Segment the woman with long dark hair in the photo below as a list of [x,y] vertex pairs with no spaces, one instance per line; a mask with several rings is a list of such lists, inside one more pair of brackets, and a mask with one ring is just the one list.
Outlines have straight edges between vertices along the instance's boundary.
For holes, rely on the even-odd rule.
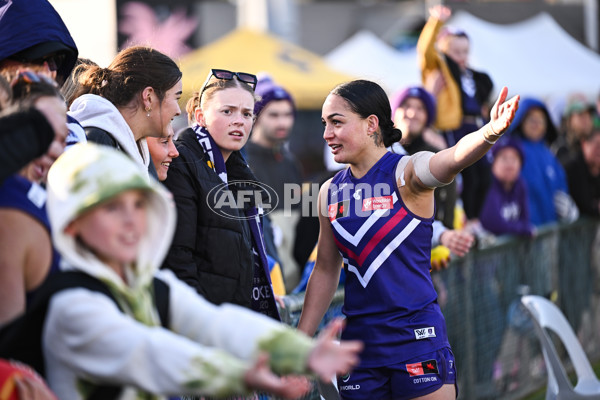
[[350,164],[321,187],[319,198],[320,211],[320,231],[316,263],[308,284],[299,329],[310,335],[314,334],[336,290],[342,264],[346,273],[344,307],[347,324],[342,339],[361,339],[365,344],[360,365],[349,375],[337,378],[342,399],[453,399],[457,396],[454,359],[447,336],[445,323],[430,274],[431,237],[434,212],[434,188],[449,184],[459,172],[482,157],[510,125],[518,104],[518,96],[506,102],[507,88],[503,89],[491,113],[491,122],[479,130],[467,135],[454,146],[437,152],[418,152],[409,156],[388,152],[386,148],[403,137],[401,131],[394,127],[389,100],[381,87],[371,81],[357,80],[340,85],[333,89],[325,100],[322,110],[322,120],[325,127],[324,137],[337,163]]
[[70,108],[69,114],[77,120],[84,128],[89,141],[120,149],[146,168],[156,177],[156,172],[153,166],[145,137],[161,137],[167,135],[169,123],[181,112],[178,102],[182,93],[181,72],[174,61],[162,53],[149,47],[135,46],[120,51],[107,68],[91,65],[78,77],[80,87]]

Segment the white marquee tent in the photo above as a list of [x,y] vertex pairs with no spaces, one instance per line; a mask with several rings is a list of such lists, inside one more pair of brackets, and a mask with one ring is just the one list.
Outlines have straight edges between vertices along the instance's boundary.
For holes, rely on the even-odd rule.
[[[471,39],[470,62],[473,68],[489,73],[495,84],[496,93],[503,85],[508,86],[510,93],[547,99],[563,98],[574,92],[581,92],[594,100],[600,92],[600,56],[579,43],[561,28],[548,13],[543,13],[519,23],[504,25],[489,23],[463,11],[458,11],[447,24],[465,29]],[[369,32],[361,31],[329,53],[326,58],[330,65],[341,71],[377,81],[390,94],[406,86],[421,83],[414,50],[408,53],[397,51]]]
[[419,85],[421,81],[415,49],[403,52],[397,50],[383,41],[370,31],[366,30],[361,30],[330,52],[325,56],[326,62],[332,67],[342,72],[379,83],[389,95],[402,88],[409,85]]
[[543,13],[519,23],[508,25],[499,25],[486,22],[467,13],[462,12],[455,15],[450,22],[454,25],[462,28],[471,36],[471,63],[477,68],[487,71],[495,83],[497,91],[501,85],[507,85],[512,93],[543,98],[560,97],[575,91],[584,93],[594,99],[600,92],[600,56],[580,43],[563,30],[549,14]]

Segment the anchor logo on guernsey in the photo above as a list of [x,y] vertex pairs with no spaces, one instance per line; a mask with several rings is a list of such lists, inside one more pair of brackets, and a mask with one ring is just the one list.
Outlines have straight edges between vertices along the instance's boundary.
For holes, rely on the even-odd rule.
[[330,204],[328,208],[328,214],[330,221],[331,221],[335,220],[339,218],[346,217],[348,214],[349,207],[350,205],[348,200],[337,203],[331,204]]

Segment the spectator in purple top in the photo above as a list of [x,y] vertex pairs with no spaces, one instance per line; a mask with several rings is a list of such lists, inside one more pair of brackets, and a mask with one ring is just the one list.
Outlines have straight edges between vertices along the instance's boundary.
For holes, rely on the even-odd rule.
[[496,235],[511,234],[533,236],[535,232],[535,227],[530,221],[527,189],[524,180],[520,176],[524,155],[520,142],[515,138],[507,138],[500,141],[492,147],[491,153],[493,157],[492,168],[492,182],[485,198],[480,216],[480,221],[483,228]]

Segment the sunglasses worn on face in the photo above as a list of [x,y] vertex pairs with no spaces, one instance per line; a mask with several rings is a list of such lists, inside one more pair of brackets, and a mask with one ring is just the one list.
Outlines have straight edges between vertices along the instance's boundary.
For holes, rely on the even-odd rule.
[[50,70],[52,71],[56,71],[61,67],[64,62],[66,58],[66,55],[62,53],[56,53],[51,55],[43,57],[35,61],[41,64],[45,62],[47,62]]
[[249,73],[241,72],[234,72],[226,70],[220,69],[211,69],[211,70],[204,84],[200,93],[199,100],[201,99],[203,93],[208,85],[210,81],[213,76],[221,80],[233,80],[235,75],[238,79],[238,80],[247,84],[251,86],[253,90],[256,88],[257,80],[257,76]]
[[52,71],[56,71],[62,66],[67,56],[63,53],[52,53],[54,54],[47,55],[33,60],[20,57],[16,57],[14,56],[10,58],[13,60],[25,64],[43,65],[44,63],[48,63],[48,68]]

